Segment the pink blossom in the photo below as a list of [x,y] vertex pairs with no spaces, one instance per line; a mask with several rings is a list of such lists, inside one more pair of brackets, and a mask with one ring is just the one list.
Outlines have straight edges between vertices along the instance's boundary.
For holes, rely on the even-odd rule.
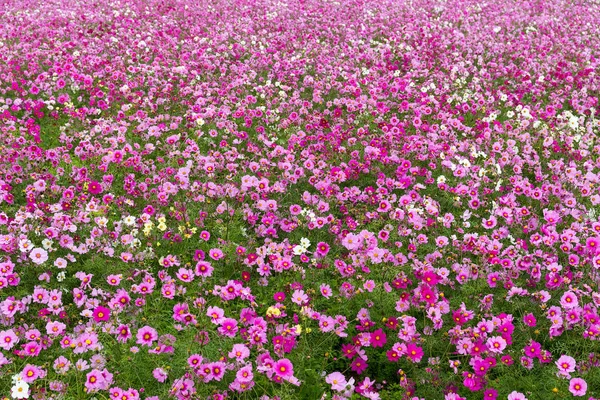
[[572,378],[569,382],[569,391],[571,392],[573,396],[585,396],[585,395],[587,391],[587,382],[584,380],[580,378]]
[[35,248],[30,252],[29,256],[32,261],[36,264],[38,265],[42,264],[46,261],[48,260],[48,255],[47,251],[41,248]]
[[135,343],[146,346],[151,347],[154,341],[158,340],[158,335],[157,331],[153,328],[149,326],[144,326],[138,330],[136,337],[137,341]]

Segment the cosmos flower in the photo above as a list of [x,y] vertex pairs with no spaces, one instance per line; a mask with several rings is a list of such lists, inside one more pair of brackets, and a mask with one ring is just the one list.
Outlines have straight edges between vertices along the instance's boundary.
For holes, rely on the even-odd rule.
[[527,399],[524,394],[516,391],[513,391],[508,395],[507,400],[527,400]]
[[111,314],[109,309],[101,306],[99,306],[94,309],[93,314],[93,318],[96,323],[107,321],[110,319]]
[[336,371],[326,376],[325,382],[331,385],[331,389],[336,391],[340,391],[344,390],[347,384],[347,382],[344,376],[344,375],[339,372]]
[[571,392],[573,396],[585,396],[585,395],[587,391],[587,386],[588,386],[586,381],[580,378],[572,378],[569,382],[569,391]]
[[575,371],[576,362],[574,358],[570,356],[566,355],[561,355],[557,361],[555,363],[559,370],[559,373],[564,376],[569,377],[571,372]]
[[574,292],[568,291],[563,294],[563,295],[560,300],[560,303],[563,308],[568,309],[574,308],[578,306],[579,304],[577,296],[576,296]]
[[223,335],[229,337],[235,337],[238,330],[237,321],[237,320],[230,318],[225,318],[221,321],[219,329],[217,330]]
[[47,251],[41,248],[35,248],[30,251],[29,257],[35,264],[40,265],[44,263],[44,262],[48,260],[48,255]]
[[144,345],[150,347],[152,346],[154,341],[158,340],[158,335],[157,331],[153,328],[149,326],[144,326],[138,330],[137,335],[136,333],[137,344]]
[[275,374],[285,379],[292,377],[294,374],[294,370],[293,365],[290,360],[284,358],[275,362],[272,368]]
[[159,382],[161,383],[165,382],[168,377],[167,371],[165,369],[161,368],[155,368],[152,373],[154,378]]
[[90,181],[88,185],[88,190],[90,194],[96,195],[102,193],[102,186],[96,181]]

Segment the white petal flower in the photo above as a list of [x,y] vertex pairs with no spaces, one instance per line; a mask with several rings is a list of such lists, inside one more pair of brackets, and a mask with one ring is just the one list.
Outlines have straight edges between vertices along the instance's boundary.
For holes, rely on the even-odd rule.
[[24,399],[29,398],[29,384],[22,380],[20,380],[12,387],[11,392],[11,396],[15,399]]

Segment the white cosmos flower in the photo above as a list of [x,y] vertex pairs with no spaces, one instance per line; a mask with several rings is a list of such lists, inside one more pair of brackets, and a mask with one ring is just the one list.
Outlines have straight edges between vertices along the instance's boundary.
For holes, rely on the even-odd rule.
[[304,253],[306,250],[303,246],[297,245],[293,248],[293,253],[296,255],[300,255]]
[[29,398],[29,387],[28,383],[22,380],[18,380],[14,385],[11,390],[11,396],[15,399],[25,399]]

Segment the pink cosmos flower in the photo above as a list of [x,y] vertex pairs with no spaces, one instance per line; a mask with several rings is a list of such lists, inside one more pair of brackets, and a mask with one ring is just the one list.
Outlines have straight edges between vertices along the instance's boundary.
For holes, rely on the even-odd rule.
[[40,378],[42,374],[42,370],[38,367],[34,365],[28,364],[26,364],[26,365],[21,372],[20,375],[25,382],[30,383],[34,382],[36,379]]
[[321,315],[319,319],[319,327],[320,331],[325,333],[330,332],[335,329],[335,322],[334,318],[325,315]]
[[298,305],[302,305],[308,302],[308,296],[301,290],[295,290],[292,295],[292,302]]
[[508,395],[507,400],[527,400],[527,399],[524,394],[521,393],[516,391],[513,391]]
[[46,330],[48,334],[49,335],[55,337],[64,333],[66,326],[65,324],[58,321],[49,321],[46,325]]
[[349,233],[342,241],[342,245],[348,249],[349,250],[355,250],[359,248],[362,244],[362,238],[359,236]]
[[162,368],[155,368],[153,371],[153,376],[157,381],[162,383],[165,382],[168,377],[167,371]]
[[600,250],[600,238],[596,237],[590,237],[586,239],[586,247],[589,252],[593,255],[599,254]]
[[218,332],[223,335],[229,337],[235,337],[238,330],[237,321],[237,320],[230,318],[224,318],[221,323],[221,325],[218,329]]
[[41,350],[41,346],[36,342],[29,342],[24,345],[23,352],[24,350],[24,355],[34,357],[38,356]]
[[221,381],[226,371],[226,364],[221,362],[214,362],[207,365],[209,366],[211,370],[211,374],[214,380]]
[[179,268],[178,272],[176,274],[177,278],[183,282],[184,282],[188,283],[193,281],[194,277],[194,273],[195,272],[190,269],[183,268]]
[[495,288],[500,278],[500,274],[496,272],[491,272],[493,273],[488,274],[487,279],[488,284],[490,288]]
[[224,254],[220,249],[214,248],[210,250],[209,251],[209,256],[214,260],[218,260],[224,257]]
[[151,347],[154,341],[158,340],[158,335],[157,331],[153,328],[149,326],[144,326],[138,330],[136,337],[137,341],[135,343],[146,346]]
[[527,357],[528,356],[524,356],[520,358],[521,364],[523,367],[529,370],[531,370],[534,366],[534,362],[533,358]]
[[373,292],[374,289],[376,285],[374,281],[372,280],[367,280],[363,285],[363,287],[366,291],[370,293]]
[[494,353],[499,354],[503,352],[507,345],[507,343],[505,339],[500,336],[495,336],[487,339],[486,346],[490,352]]
[[68,359],[63,356],[60,356],[54,361],[53,366],[54,370],[59,374],[63,374],[67,372],[70,368],[72,364],[71,363]]
[[107,276],[106,280],[109,285],[113,286],[117,286],[120,284],[122,277],[121,275],[116,275],[112,274],[112,275]]
[[245,344],[236,343],[235,345],[234,343],[232,350],[228,353],[228,357],[230,358],[234,358],[238,361],[241,361],[245,359],[250,355],[250,351],[247,346],[243,345]]
[[204,240],[204,241],[208,241],[209,240],[211,236],[209,232],[205,230],[200,233],[200,238]]
[[329,299],[332,294],[332,291],[330,286],[326,284],[321,284],[320,287],[320,291],[321,295],[327,299]]
[[579,305],[578,300],[576,294],[570,291],[566,291],[563,295],[560,300],[560,303],[563,308],[569,309],[577,307]]
[[59,257],[54,261],[53,265],[60,269],[65,269],[67,266],[67,260],[61,257]]
[[495,227],[497,223],[497,219],[493,216],[492,216],[488,219],[483,219],[483,227],[487,229],[491,229]]
[[117,335],[117,341],[124,343],[132,337],[131,331],[127,325],[122,324],[118,327],[116,331]]
[[87,373],[86,377],[85,386],[88,391],[94,391],[101,388],[105,385],[104,378],[99,370],[94,369],[88,373]]
[[187,361],[189,366],[194,369],[199,368],[203,361],[203,357],[198,354],[192,354],[192,355],[188,357]]
[[236,373],[236,379],[241,382],[248,382],[252,381],[253,377],[254,377],[251,364],[246,364],[245,366],[239,369]]
[[200,277],[209,277],[211,276],[214,269],[213,268],[210,263],[211,262],[203,261],[198,261],[195,268],[195,274]]
[[325,382],[331,385],[331,389],[337,391],[341,391],[345,389],[347,384],[347,382],[344,375],[339,372],[336,371],[326,376]]
[[36,264],[38,265],[42,264],[46,261],[48,260],[48,255],[47,251],[41,248],[35,248],[30,252],[29,256],[32,261]]
[[10,329],[6,331],[0,331],[0,348],[1,348],[8,351],[12,349],[19,342],[19,338],[16,335],[12,329]]
[[585,395],[587,391],[587,382],[584,380],[580,378],[574,378],[570,380],[569,385],[569,390],[573,395],[578,397],[581,396],[585,396]]
[[575,371],[576,361],[573,357],[565,355],[561,355],[561,356],[555,363],[557,366],[559,370],[559,374],[568,377],[570,376],[570,373]]
[[211,322],[215,324],[221,324],[224,318],[224,313],[223,309],[220,308],[215,306],[211,306],[207,308],[206,315],[210,317],[211,318]]

